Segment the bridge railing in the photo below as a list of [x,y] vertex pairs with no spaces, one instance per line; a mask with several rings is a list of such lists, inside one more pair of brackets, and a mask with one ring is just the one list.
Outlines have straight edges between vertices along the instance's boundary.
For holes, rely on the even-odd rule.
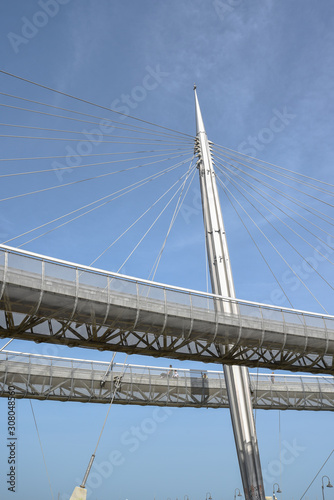
[[[285,324],[303,327],[318,328],[328,331],[334,331],[334,316],[286,308],[224,297],[203,292],[176,287],[109,272],[49,257],[20,250],[2,245],[0,249],[0,301],[4,292],[8,277],[11,272],[22,273],[27,272],[39,281],[41,293],[54,278],[66,282],[67,292],[71,291],[73,295],[73,309],[81,287],[90,287],[98,292],[99,297],[105,299],[107,310],[109,302],[109,296],[114,292],[119,292],[131,297],[140,304],[141,299],[152,299],[161,302],[162,308],[168,303],[185,306],[190,310],[199,309],[215,312],[217,301],[221,303],[224,311],[224,303],[237,305],[238,316],[258,319],[265,323],[269,321],[276,321]],[[35,299],[37,307],[42,298],[36,295]],[[319,340],[323,345],[323,339]]]
[[[79,359],[26,353],[22,353],[6,350],[0,351],[0,366],[14,364],[26,365],[28,370],[30,365],[49,368],[49,374],[52,375],[52,370],[58,368],[64,368],[70,370],[72,374],[84,372],[91,372],[94,380],[102,379],[105,374],[110,378],[111,375],[125,375],[138,381],[142,377],[149,379],[157,378],[173,380],[182,384],[186,384],[188,379],[193,381],[198,380],[219,381],[224,387],[224,371],[213,370],[187,369],[172,366],[166,367],[157,367],[132,364],[114,363],[112,365],[108,362],[93,360],[83,360]],[[252,388],[265,385],[273,390],[278,386],[281,391],[284,384],[287,389],[299,386],[303,386],[306,391],[310,389],[313,393],[318,387],[319,396],[322,391],[322,387],[328,385],[332,387],[334,392],[334,376],[328,376],[302,375],[269,373],[254,373],[250,372],[250,383]]]

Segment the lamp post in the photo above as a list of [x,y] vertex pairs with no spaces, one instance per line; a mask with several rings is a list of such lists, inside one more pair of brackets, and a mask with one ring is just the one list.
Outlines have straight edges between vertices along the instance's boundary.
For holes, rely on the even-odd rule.
[[[234,494],[234,500],[236,500],[237,495],[238,497],[242,497],[242,495],[239,489],[240,488],[236,488]],[[238,490],[238,495],[237,493]]]
[[276,494],[277,493],[282,493],[282,492],[278,483],[274,483],[273,486],[273,500],[277,499],[276,495],[275,494],[275,486],[277,486]]
[[322,477],[322,494],[323,500],[325,500],[324,490],[324,486],[323,479],[326,478],[328,479],[328,485],[327,483],[326,487],[332,488],[333,486],[330,481],[329,477],[325,475],[323,476]]
[[212,493],[208,492],[206,494],[206,500],[212,500],[211,494]]

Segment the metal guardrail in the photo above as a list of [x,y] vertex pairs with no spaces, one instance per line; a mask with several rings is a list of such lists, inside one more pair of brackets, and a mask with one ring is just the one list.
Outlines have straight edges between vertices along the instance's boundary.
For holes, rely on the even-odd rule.
[[[4,317],[0,318],[0,336],[13,336],[38,341],[47,341],[134,353],[233,364],[256,365],[294,370],[300,370],[333,373],[334,337],[334,316],[324,315],[224,297],[138,279],[18,250],[10,247],[0,246],[0,307],[4,312]],[[238,314],[216,312],[217,301],[236,304]],[[224,355],[219,346],[226,346],[234,344],[234,349],[227,349]],[[76,327],[87,326],[74,334]],[[44,328],[39,328],[42,318],[45,323]],[[179,342],[175,344],[174,337],[179,337]]]
[[[329,315],[267,304],[226,297],[190,289],[160,283],[86,266],[18,249],[0,244],[0,262],[2,289],[0,289],[0,299],[6,282],[6,276],[9,269],[32,272],[40,277],[41,289],[43,284],[47,285],[48,277],[62,279],[72,283],[73,289],[76,293],[83,284],[97,288],[101,291],[119,291],[132,295],[138,299],[142,297],[149,297],[164,301],[176,303],[190,308],[198,308],[215,311],[215,300],[236,304],[240,315],[272,320],[276,319],[286,324],[291,323],[311,327],[327,328],[334,331],[334,315]],[[293,317],[299,318],[293,321]]]
[[[116,386],[116,382],[121,382],[116,392],[114,402],[120,404],[139,404],[143,405],[205,407],[217,408],[228,407],[228,402],[223,371],[185,369],[172,367],[155,367],[115,363],[110,368],[110,363],[91,360],[84,360],[6,351],[1,351],[0,356],[0,396],[8,397],[9,387],[15,388],[16,397],[68,401],[77,401],[99,403],[109,403]],[[267,409],[334,410],[334,377],[319,377],[308,375],[284,375],[278,374],[250,373],[250,385],[254,408]]]

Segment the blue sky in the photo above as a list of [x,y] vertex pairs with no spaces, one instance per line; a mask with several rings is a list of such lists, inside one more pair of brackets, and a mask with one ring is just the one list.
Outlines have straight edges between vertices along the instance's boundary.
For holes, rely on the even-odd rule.
[[[333,182],[334,6],[330,0],[261,1],[229,0],[219,2],[199,0],[141,1],[75,0],[52,2],[42,11],[41,2],[17,0],[1,4],[1,69],[107,107],[127,106],[133,116],[194,136],[195,132],[193,85],[195,81],[209,139],[218,144],[256,156],[264,160],[327,182]],[[100,464],[116,449],[124,459],[89,497],[137,500],[179,498],[204,499],[209,490],[215,500],[232,497],[235,487],[241,487],[228,410],[174,409],[132,453],[124,440],[124,433],[154,417],[154,408],[114,406],[111,413],[96,461]],[[0,163],[1,173],[49,169],[50,173],[1,179],[1,198],[53,186],[55,190],[1,202],[0,235],[2,242],[180,161],[186,161],[181,167],[140,189],[22,247],[29,250],[88,265],[136,218],[187,170],[192,152],[192,139],[186,138],[182,159],[175,159],[136,170],[64,187],[57,186],[126,167],[116,164],[64,171],[54,168],[52,159]],[[73,403],[33,402],[55,494],[69,495],[83,474],[95,444],[107,409],[103,406]],[[156,277],[157,281],[206,291],[205,252],[198,180],[196,175],[167,243]],[[281,489],[286,500],[299,498],[333,447],[332,432],[333,416],[323,413],[286,412],[281,414],[282,441],[298,447],[294,460],[283,468]],[[272,293],[277,285],[262,262],[230,205],[221,199],[238,298],[272,303]],[[19,460],[17,500],[30,496],[38,500],[51,497],[28,401],[18,401]],[[175,207],[172,203],[123,269],[126,274],[147,278],[164,239]],[[106,112],[0,74],[0,91],[99,116]],[[66,155],[70,147],[77,150],[81,142],[8,139],[0,137],[2,158]],[[263,468],[266,472],[268,495],[272,487],[270,471],[278,457],[278,412],[257,412],[257,427]],[[116,271],[163,207],[163,202],[96,263],[97,267]],[[81,131],[95,126],[0,107],[1,122]],[[13,350],[95,359],[110,360],[110,354],[13,341]],[[287,288],[295,307],[319,311],[319,305],[298,285],[294,286],[285,274]],[[306,272],[306,282],[331,314],[333,296],[314,273]],[[285,126],[266,143],[256,141],[278,113],[287,115]],[[100,144],[93,147],[93,154],[122,151],[151,150],[154,146]],[[267,256],[279,277],[287,271],[276,255],[266,247]],[[131,356],[130,362],[166,366],[170,361]],[[1,125],[0,134],[43,135],[40,131],[14,130]],[[333,281],[333,269],[327,261],[318,261],[317,270]],[[321,498],[319,477],[309,491],[309,498]],[[0,428],[5,429],[6,399],[0,400]],[[24,103],[0,95],[0,103],[29,107]],[[6,452],[3,438],[0,444],[1,471],[5,468]],[[300,266],[300,258],[284,248],[292,266]],[[333,457],[322,472],[333,477]],[[302,253],[314,258],[313,251],[302,246]],[[0,480],[1,497],[7,498],[6,488]],[[145,126],[126,117],[123,123]],[[273,239],[277,242],[267,223],[262,225]],[[27,241],[23,238],[8,243],[15,246]],[[106,160],[95,155],[90,163]],[[126,105],[126,95],[137,95]],[[330,217],[330,207],[322,207]],[[117,362],[125,358],[118,353]]]

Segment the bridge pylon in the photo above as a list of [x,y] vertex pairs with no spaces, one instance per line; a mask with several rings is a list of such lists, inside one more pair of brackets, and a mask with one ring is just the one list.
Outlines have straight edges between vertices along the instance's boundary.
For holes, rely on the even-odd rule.
[[[195,95],[196,121],[197,135],[195,149],[198,159],[197,165],[199,173],[206,242],[212,290],[214,294],[221,295],[225,297],[235,298],[235,293],[232,272],[222,214],[209,142],[206,134],[195,85],[194,89]],[[261,466],[250,392],[248,368],[240,366],[231,366],[223,365],[232,423],[241,476],[246,500],[265,500],[264,490]],[[238,312],[236,303],[216,301],[215,306],[217,311],[232,314]],[[225,351],[229,349],[229,345],[220,345],[216,348]]]

